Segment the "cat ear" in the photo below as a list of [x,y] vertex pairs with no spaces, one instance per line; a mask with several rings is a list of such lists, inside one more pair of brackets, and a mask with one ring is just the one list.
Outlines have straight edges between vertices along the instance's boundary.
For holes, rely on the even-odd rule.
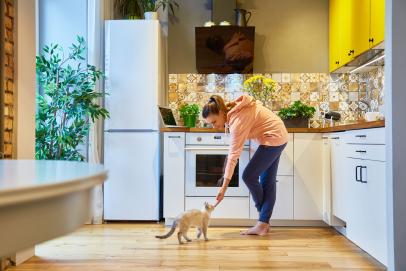
[[208,202],[205,202],[204,205],[206,210],[210,209],[209,208],[209,206]]

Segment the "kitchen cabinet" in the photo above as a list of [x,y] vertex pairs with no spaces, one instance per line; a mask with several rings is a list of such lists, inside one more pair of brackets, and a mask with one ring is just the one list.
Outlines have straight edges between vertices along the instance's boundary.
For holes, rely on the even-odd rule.
[[371,20],[370,33],[370,46],[373,47],[384,41],[385,25],[385,0],[371,0],[371,17],[370,22]]
[[382,42],[384,39],[384,32],[385,0],[329,0],[329,70],[331,72],[345,65],[356,57]]
[[164,177],[163,197],[164,203],[163,205],[164,217],[169,218],[174,218],[185,210],[184,200],[185,190],[185,173],[184,169],[185,161],[185,133],[178,133],[172,132],[170,133],[164,133],[164,167],[163,171]]
[[349,204],[347,224],[347,237],[361,248],[384,264],[387,264],[387,248],[386,205],[385,162],[350,158],[347,158],[346,162],[350,169],[353,173],[350,179],[347,200]]
[[322,220],[323,206],[323,181],[322,170],[321,168],[323,163],[321,154],[323,145],[322,138],[322,134],[314,133],[296,133],[294,136],[294,220]]
[[351,172],[350,168],[345,166],[345,133],[337,133],[331,135],[331,170],[332,212],[333,215],[344,221],[347,221],[347,198],[349,189],[348,186],[348,172]]
[[350,18],[350,10],[351,0],[330,0],[329,5],[329,68],[330,72],[331,72],[342,66],[346,63],[351,59],[351,55],[348,54],[350,50],[350,33],[351,29]]
[[[290,133],[288,137],[288,143],[281,155],[278,168],[276,190],[277,195],[275,204],[272,216],[272,219],[279,220],[293,220],[293,197],[294,185],[293,181],[294,167],[294,160],[293,156],[294,144],[294,134]],[[250,195],[250,219],[258,219],[258,212],[253,201]],[[252,157],[259,145],[252,141],[250,151],[250,157]]]

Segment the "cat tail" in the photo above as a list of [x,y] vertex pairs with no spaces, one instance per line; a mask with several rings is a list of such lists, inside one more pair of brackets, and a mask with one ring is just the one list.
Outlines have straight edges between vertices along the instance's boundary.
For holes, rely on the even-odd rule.
[[174,233],[177,226],[177,221],[175,220],[172,225],[171,229],[170,230],[167,234],[163,235],[158,235],[154,237],[161,239],[165,239],[168,238]]

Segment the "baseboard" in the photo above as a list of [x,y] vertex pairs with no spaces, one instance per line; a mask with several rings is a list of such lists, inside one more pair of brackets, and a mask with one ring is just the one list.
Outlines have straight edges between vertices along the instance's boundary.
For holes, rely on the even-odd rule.
[[[300,227],[328,227],[329,225],[322,221],[316,220],[271,220],[271,226],[279,226]],[[257,220],[251,219],[221,219],[215,218],[210,220],[210,226],[220,226],[243,227],[254,226]],[[174,218],[165,218],[165,226],[170,226],[173,224]]]

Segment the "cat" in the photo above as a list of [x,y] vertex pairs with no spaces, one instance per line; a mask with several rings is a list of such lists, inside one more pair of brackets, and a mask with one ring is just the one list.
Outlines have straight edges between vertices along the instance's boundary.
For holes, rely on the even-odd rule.
[[175,220],[170,230],[166,235],[156,236],[156,238],[163,239],[169,238],[175,231],[177,226],[179,229],[177,236],[178,238],[179,244],[183,244],[182,240],[182,236],[187,242],[193,241],[187,237],[187,233],[190,227],[195,227],[198,229],[197,238],[198,240],[203,232],[205,241],[208,241],[207,234],[208,225],[210,220],[211,214],[215,207],[215,206],[208,204],[206,201],[204,204],[204,209],[200,210],[195,209],[186,211],[179,215]]

